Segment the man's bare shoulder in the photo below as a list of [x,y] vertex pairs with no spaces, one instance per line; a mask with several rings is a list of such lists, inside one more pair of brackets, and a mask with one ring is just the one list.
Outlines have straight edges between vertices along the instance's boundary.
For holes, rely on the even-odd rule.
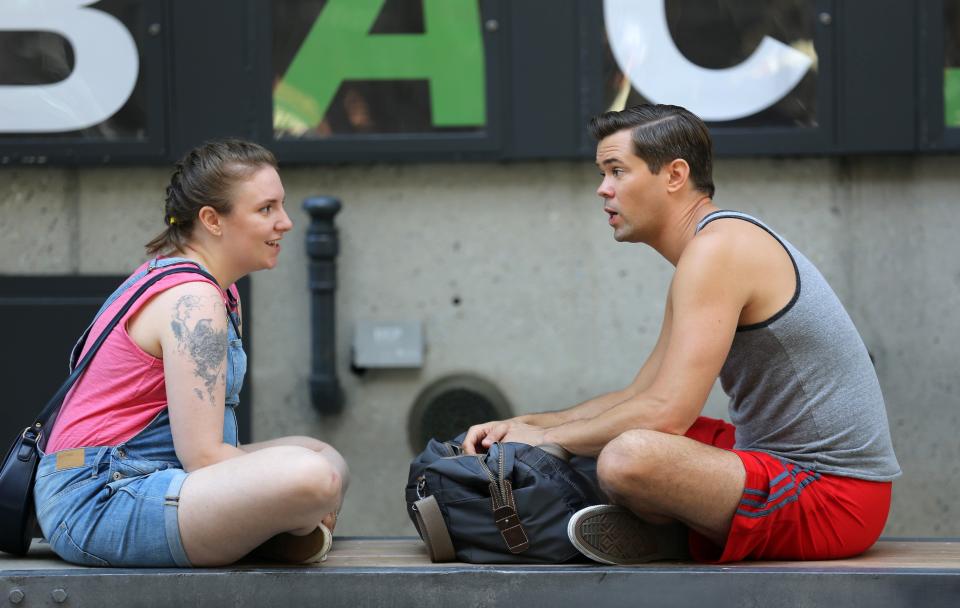
[[[679,259],[671,288],[674,297],[684,294],[696,300],[706,298],[718,301],[729,301],[731,305],[742,306],[748,297],[753,274],[752,258],[756,257],[755,236],[733,222],[723,222],[724,226],[713,226],[722,223],[718,221],[709,224],[688,243]],[[743,221],[735,223],[750,228],[756,228]]]
[[730,263],[735,260],[742,246],[739,241],[737,231],[728,229],[710,230],[712,223],[695,236],[685,247],[677,263],[677,276],[688,274],[697,274],[701,271],[717,272],[729,267]]
[[776,239],[766,230],[753,222],[733,217],[721,217],[710,222],[699,232],[692,242],[712,240],[726,242],[740,250],[744,250],[753,247],[762,247],[776,244]]
[[709,223],[691,240],[684,250],[678,263],[678,271],[681,265],[692,266],[705,266],[714,270],[722,269],[735,270],[740,266],[748,265],[759,256],[769,254],[771,247],[781,248],[766,231],[752,223],[740,220],[722,218]]
[[796,289],[795,267],[787,250],[774,236],[761,227],[746,221],[724,218],[711,222],[689,242],[678,263],[675,284],[676,289],[684,288],[700,293],[702,297],[722,297],[742,308],[740,322],[747,325],[765,320],[782,308],[794,294]]

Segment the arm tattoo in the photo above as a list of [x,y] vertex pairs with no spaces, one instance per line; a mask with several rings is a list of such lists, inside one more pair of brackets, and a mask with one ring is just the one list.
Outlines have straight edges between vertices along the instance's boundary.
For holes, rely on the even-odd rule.
[[[227,330],[215,330],[212,326],[212,319],[208,318],[198,319],[191,330],[187,323],[201,305],[201,300],[198,296],[182,296],[175,304],[171,328],[178,343],[178,352],[189,354],[195,365],[194,374],[204,382],[210,404],[215,405],[214,391],[218,384],[225,384],[225,365],[227,346]],[[196,388],[193,392],[202,399],[204,395]]]

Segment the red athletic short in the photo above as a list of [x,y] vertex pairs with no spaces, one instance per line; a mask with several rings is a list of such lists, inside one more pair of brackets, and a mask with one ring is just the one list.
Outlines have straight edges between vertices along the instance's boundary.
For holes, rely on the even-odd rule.
[[892,483],[869,481],[818,473],[763,452],[733,450],[735,427],[721,420],[700,417],[685,435],[700,442],[731,451],[739,456],[746,471],[745,488],[724,547],[719,547],[702,535],[690,531],[690,553],[699,562],[720,563],[748,560],[818,560],[844,558],[860,554],[874,544],[884,527],[890,507]]

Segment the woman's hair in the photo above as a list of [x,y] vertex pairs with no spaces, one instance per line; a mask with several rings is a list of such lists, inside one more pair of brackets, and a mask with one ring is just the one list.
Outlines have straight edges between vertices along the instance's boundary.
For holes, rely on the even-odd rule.
[[278,167],[274,154],[257,144],[239,139],[225,139],[205,143],[192,150],[177,162],[166,192],[164,215],[165,230],[146,245],[147,255],[165,254],[174,251],[182,251],[191,237],[200,209],[206,206],[213,207],[220,215],[228,215],[231,210],[231,201],[233,189],[237,182],[245,179],[264,166]]

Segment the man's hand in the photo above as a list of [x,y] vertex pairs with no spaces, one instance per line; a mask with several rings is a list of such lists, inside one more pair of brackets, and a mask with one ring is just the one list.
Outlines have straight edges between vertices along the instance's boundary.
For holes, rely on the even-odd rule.
[[544,429],[521,422],[516,418],[506,420],[494,421],[472,426],[468,431],[461,447],[465,454],[475,454],[487,451],[496,441],[510,441],[537,445],[543,442]]
[[486,451],[486,449],[496,441],[505,436],[511,423],[510,419],[505,421],[492,421],[485,423],[471,426],[466,435],[461,446],[464,453],[469,454],[475,454]]
[[546,429],[539,427],[522,423],[516,423],[510,427],[508,433],[499,441],[521,443],[536,446],[545,443],[545,437]]

